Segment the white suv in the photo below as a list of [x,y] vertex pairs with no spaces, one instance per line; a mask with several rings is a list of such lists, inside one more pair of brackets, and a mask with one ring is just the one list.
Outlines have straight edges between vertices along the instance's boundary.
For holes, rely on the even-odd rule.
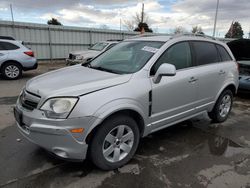
[[29,49],[23,45],[21,41],[0,39],[0,73],[5,77],[3,78],[14,80],[14,79],[18,79],[22,75],[22,71],[26,71],[30,70],[38,68],[37,67],[37,61],[35,57],[34,56],[34,52]]

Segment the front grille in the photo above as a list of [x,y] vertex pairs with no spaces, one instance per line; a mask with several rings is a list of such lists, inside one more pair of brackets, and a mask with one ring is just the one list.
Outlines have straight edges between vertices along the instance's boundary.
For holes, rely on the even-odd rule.
[[74,60],[76,57],[76,56],[70,53],[69,55],[69,59],[70,59]]
[[40,99],[41,98],[36,95],[32,93],[25,91],[23,91],[22,95],[20,96],[20,100],[19,98],[21,104],[23,108],[25,108],[29,110],[34,110],[36,107],[37,109],[37,107]]

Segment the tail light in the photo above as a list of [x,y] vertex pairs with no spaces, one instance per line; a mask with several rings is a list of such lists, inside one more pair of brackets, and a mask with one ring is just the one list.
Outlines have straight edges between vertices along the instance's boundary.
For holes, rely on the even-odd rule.
[[23,53],[31,57],[34,57],[34,52],[32,51],[27,51]]

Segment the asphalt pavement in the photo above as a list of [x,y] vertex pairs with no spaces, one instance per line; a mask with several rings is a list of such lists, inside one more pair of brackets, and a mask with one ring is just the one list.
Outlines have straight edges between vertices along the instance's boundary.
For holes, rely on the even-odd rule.
[[206,114],[200,116],[152,134],[142,139],[135,156],[128,164],[121,168],[113,171],[103,171],[98,169],[88,160],[81,162],[71,162],[60,160],[46,151],[31,143],[21,136],[14,124],[13,110],[17,97],[27,80],[42,73],[62,67],[64,64],[43,64],[38,70],[25,73],[22,79],[15,81],[7,81],[0,78],[0,183],[0,187],[44,187],[85,187],[89,188],[94,187],[180,187],[220,187],[218,188],[230,187],[234,188],[241,187],[250,187],[250,96],[246,95],[236,97],[233,109],[229,118],[226,122],[219,124],[212,123]]

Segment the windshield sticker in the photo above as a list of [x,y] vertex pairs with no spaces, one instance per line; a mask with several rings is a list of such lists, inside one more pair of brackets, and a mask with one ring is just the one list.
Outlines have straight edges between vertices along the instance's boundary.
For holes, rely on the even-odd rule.
[[159,49],[153,47],[145,46],[141,49],[141,50],[153,53],[156,53]]

